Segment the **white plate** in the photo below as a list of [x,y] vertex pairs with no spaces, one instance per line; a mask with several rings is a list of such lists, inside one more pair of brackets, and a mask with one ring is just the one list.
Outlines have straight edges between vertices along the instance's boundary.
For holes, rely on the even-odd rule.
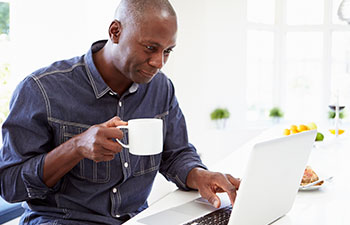
[[317,190],[324,186],[326,184],[324,183],[321,185],[312,186],[304,188],[303,186],[299,186],[299,191],[310,191]]
[[319,180],[324,180],[324,182],[320,185],[316,185],[308,187],[299,186],[299,191],[308,191],[317,190],[323,187],[329,183],[333,181],[334,177],[332,176],[327,178],[322,178]]

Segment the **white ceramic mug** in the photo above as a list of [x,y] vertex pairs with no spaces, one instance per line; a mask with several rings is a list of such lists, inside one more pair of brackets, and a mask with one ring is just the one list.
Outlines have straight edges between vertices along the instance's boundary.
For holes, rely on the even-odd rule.
[[124,126],[119,126],[116,128],[123,129],[128,129],[128,145],[124,144],[120,140],[116,139],[124,148],[128,148],[130,153],[136,155],[152,155],[161,153],[163,148],[163,122],[161,119],[151,118],[146,118],[144,119],[133,119],[128,121],[128,125]]

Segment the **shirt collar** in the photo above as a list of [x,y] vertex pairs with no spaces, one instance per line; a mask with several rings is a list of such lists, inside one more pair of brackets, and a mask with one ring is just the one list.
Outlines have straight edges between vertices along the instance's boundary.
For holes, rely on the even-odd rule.
[[[93,54],[103,48],[104,45],[106,44],[107,40],[101,40],[94,43],[93,43],[91,47],[87,53],[84,58],[86,71],[92,87],[94,92],[97,99],[101,98],[102,96],[111,91],[113,92],[111,88],[106,84],[101,75],[98,71],[94,63],[93,58]],[[133,83],[130,87],[128,91],[129,93],[133,93],[137,91],[139,86],[137,83]]]

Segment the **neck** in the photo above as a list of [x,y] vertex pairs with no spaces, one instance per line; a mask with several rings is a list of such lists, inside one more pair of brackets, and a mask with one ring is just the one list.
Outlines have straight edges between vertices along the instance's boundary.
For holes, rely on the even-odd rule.
[[110,51],[111,47],[112,46],[107,46],[113,44],[108,41],[104,47],[100,50],[97,52],[93,54],[93,59],[96,66],[103,79],[106,83],[113,91],[119,93],[117,94],[121,95],[132,85],[132,81],[126,78],[120,71],[115,68],[113,64],[112,57],[113,57]]

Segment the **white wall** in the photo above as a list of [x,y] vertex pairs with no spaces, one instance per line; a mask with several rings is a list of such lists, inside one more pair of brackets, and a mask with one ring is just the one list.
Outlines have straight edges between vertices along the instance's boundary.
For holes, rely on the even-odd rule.
[[[189,0],[171,0],[178,15],[179,21],[179,28],[177,46],[164,70],[175,84],[179,101],[187,120],[190,135],[199,133],[213,126],[209,118],[210,111],[218,106],[227,107],[231,112],[230,127],[242,126],[245,109],[245,36],[244,27],[245,19],[244,0]],[[58,0],[54,1],[36,0],[27,1],[21,0],[13,0],[11,4],[11,38],[13,42],[14,55],[13,60],[13,73],[21,79],[38,68],[49,64],[54,61],[83,54],[88,50],[92,42],[108,37],[108,28],[119,0],[106,0],[102,1],[92,0]]]
[[234,127],[244,126],[242,118],[245,118],[245,32],[244,28],[245,22],[245,0],[220,0],[216,1],[206,0],[193,0],[189,1],[183,0],[174,0],[173,4],[178,14],[179,20],[179,27],[178,44],[165,69],[176,85],[178,98],[187,120],[190,134],[202,132],[213,126],[209,118],[210,112],[217,106],[230,108],[231,117],[229,126]]
[[119,1],[117,0],[104,0],[102,5],[100,1],[92,0],[54,0],[50,1],[40,0],[15,0],[10,3],[11,11],[11,38],[15,55],[13,59],[14,65],[14,73],[20,76],[24,76],[40,67],[48,65],[54,61],[79,55],[86,53],[93,41],[108,37],[108,27],[113,17],[114,10]]

